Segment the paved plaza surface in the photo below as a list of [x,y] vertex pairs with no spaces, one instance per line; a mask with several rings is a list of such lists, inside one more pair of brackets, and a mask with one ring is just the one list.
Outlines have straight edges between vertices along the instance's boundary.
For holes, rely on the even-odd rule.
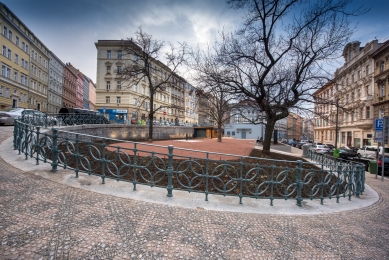
[[[366,183],[379,194],[379,199],[372,205],[352,210],[321,214],[263,214],[208,210],[201,207],[189,208],[148,202],[99,193],[69,186],[46,179],[27,170],[21,170],[0,158],[0,259],[389,259],[389,179],[382,181],[367,173]],[[0,127],[0,147],[12,134],[12,127]],[[20,156],[20,164],[24,164],[24,157]],[[10,148],[9,153],[17,154]]]

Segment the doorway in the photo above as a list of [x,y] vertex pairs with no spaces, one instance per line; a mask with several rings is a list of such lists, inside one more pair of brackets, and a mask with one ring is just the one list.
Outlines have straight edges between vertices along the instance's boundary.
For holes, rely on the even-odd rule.
[[241,133],[241,139],[246,139],[246,133],[247,132],[243,131]]

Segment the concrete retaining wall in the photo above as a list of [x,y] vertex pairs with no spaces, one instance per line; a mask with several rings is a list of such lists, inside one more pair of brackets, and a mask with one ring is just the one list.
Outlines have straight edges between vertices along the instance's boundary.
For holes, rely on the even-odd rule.
[[[137,125],[109,124],[107,125],[91,125],[71,126],[61,127],[57,130],[63,130],[82,134],[86,134],[101,137],[118,139],[123,140],[147,140],[149,132],[149,126]],[[171,139],[171,137],[176,138],[185,138],[186,134],[188,135],[188,138],[192,138],[194,133],[194,127],[172,126],[163,126],[153,125],[153,139],[158,140]],[[64,137],[64,135],[59,132],[60,136]]]

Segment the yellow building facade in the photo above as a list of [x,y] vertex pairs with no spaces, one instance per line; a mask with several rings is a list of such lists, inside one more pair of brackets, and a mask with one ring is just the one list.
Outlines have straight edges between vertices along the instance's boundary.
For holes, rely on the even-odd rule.
[[29,60],[28,49],[26,49],[26,43],[28,40],[23,33],[24,25],[20,23],[11,11],[4,5],[0,4],[0,25],[1,29],[0,42],[1,49],[2,51],[0,57],[1,68],[0,83],[0,109],[9,108],[15,108],[19,107],[24,108],[28,108],[28,99],[29,91],[28,86],[29,64]]

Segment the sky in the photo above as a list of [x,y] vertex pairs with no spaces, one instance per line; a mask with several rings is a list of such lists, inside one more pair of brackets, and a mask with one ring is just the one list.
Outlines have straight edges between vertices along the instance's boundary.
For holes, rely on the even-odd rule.
[[[1,0],[46,46],[64,63],[70,63],[96,83],[97,51],[94,43],[100,40],[117,40],[131,38],[136,30],[140,27],[155,39],[171,43],[184,42],[193,47],[199,46],[205,48],[214,41],[216,35],[222,30],[232,31],[238,28],[242,21],[243,11],[231,9],[225,0],[68,0],[64,1],[50,0]],[[362,46],[376,38],[381,42],[389,39],[389,5],[388,0],[356,0],[352,3],[353,7],[362,5],[372,9],[364,15],[352,18],[352,26],[356,26],[356,31],[350,40],[360,41]],[[341,60],[338,67],[343,65]]]

